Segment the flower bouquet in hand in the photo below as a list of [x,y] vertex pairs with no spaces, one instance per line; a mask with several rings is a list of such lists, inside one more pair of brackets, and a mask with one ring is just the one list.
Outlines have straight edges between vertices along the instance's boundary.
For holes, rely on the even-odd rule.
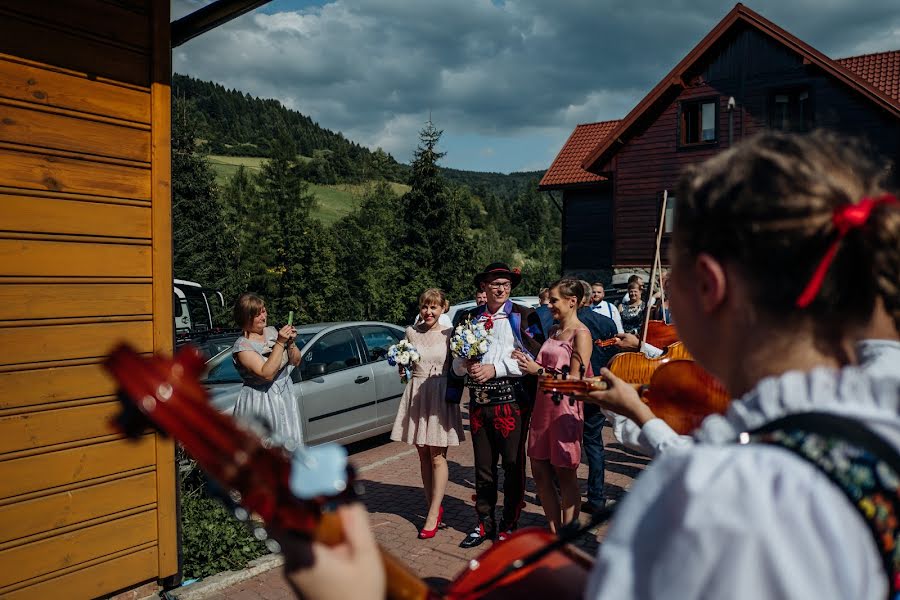
[[420,355],[416,348],[409,341],[404,339],[396,344],[389,347],[387,355],[388,363],[392,366],[398,366],[404,370],[401,376],[401,382],[405,384],[410,380],[412,373],[412,366],[420,361]]
[[486,327],[485,323],[478,321],[473,323],[470,319],[456,327],[455,331],[450,341],[450,349],[454,356],[465,359],[480,360],[488,350],[491,340],[491,329]]

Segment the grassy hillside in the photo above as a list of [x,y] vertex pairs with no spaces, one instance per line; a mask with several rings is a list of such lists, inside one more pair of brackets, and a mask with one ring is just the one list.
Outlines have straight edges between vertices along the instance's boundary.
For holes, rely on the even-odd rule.
[[[359,203],[364,194],[368,184],[343,184],[331,185],[309,184],[311,190],[316,196],[319,206],[314,216],[328,226],[351,212]],[[258,174],[265,159],[260,157],[240,157],[217,155],[209,155],[209,161],[216,174],[216,181],[219,186],[224,186],[240,166],[244,166],[250,173]],[[410,189],[406,184],[391,183],[394,192],[401,195]]]

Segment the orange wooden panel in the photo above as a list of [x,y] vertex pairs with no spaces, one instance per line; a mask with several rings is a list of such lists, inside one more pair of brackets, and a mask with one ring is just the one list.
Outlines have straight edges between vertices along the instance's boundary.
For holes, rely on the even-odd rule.
[[150,132],[130,127],[37,110],[30,110],[22,107],[0,104],[0,141],[109,157],[148,162],[150,158]]
[[0,569],[0,594],[3,587],[37,577],[64,568],[148,542],[156,540],[156,510],[148,511],[94,526],[12,548],[0,552],[0,565],[15,565],[15,568]]
[[80,30],[93,35],[122,43],[129,44],[145,49],[149,47],[149,21],[146,16],[111,3],[94,0],[55,0],[51,2],[35,2],[31,0],[4,0],[4,6],[11,10],[28,16],[39,21],[67,29]]
[[136,441],[127,439],[95,444],[4,461],[0,459],[0,499],[28,493],[131,470],[156,464],[154,435],[146,435]]
[[[170,283],[172,279],[171,158],[171,90],[170,2],[164,0],[154,0],[152,18],[153,25],[152,124],[152,179],[153,229],[154,347],[157,351],[170,352],[173,345],[172,310]],[[158,573],[161,578],[178,572],[178,546],[175,447],[174,440],[157,435],[158,535]]]
[[48,361],[101,357],[108,355],[115,345],[127,341],[140,352],[149,352],[153,349],[152,326],[151,321],[126,321],[89,324],[65,325],[54,325],[20,328],[0,328],[0,365],[6,365]]
[[150,60],[148,55],[135,50],[131,50],[69,31],[49,28],[44,25],[15,17],[15,13],[0,7],[0,53],[8,54],[22,58],[84,73],[93,77],[101,77],[149,88]]
[[150,275],[151,269],[150,247],[141,245],[89,243],[41,240],[0,239],[0,275],[15,276],[50,276],[145,277]]
[[54,494],[0,507],[0,543],[6,542],[112,514],[136,507],[154,503],[156,499],[156,482],[154,473],[145,473],[114,481]]
[[103,596],[109,592],[119,590],[140,582],[153,579],[156,572],[157,554],[157,547],[150,547],[78,570],[33,585],[3,594],[4,600],[46,600],[52,598],[65,598],[72,600],[95,598]]
[[3,214],[3,230],[7,231],[143,238],[150,238],[150,206],[138,206],[97,202],[91,202],[26,195],[0,193],[0,214]]
[[19,319],[38,319],[150,314],[152,310],[151,298],[152,286],[148,284],[6,284],[0,283],[0,321]]
[[145,91],[137,90],[97,81],[71,74],[57,72],[33,65],[6,60],[0,57],[0,96],[39,104],[139,122],[145,124],[150,122],[150,94]]
[[150,170],[138,167],[105,163],[88,160],[12,150],[7,148],[0,148],[0,164],[4,165],[0,172],[0,186],[73,193],[141,200],[150,200]]
[[121,412],[120,405],[116,400],[97,404],[69,407],[0,417],[0,457],[4,453],[116,434],[117,430],[112,425],[113,418]]
[[36,405],[44,403],[65,401],[78,399],[114,395],[117,387],[100,364],[83,365],[5,372],[0,373],[0,409],[6,409]]

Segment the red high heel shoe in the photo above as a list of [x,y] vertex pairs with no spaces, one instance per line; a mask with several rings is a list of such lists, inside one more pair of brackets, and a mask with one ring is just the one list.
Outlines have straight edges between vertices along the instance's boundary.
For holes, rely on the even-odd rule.
[[442,523],[443,513],[443,507],[440,507],[438,516],[437,523],[433,529],[421,529],[418,535],[419,539],[430,539],[435,537],[437,530],[443,526],[447,526]]

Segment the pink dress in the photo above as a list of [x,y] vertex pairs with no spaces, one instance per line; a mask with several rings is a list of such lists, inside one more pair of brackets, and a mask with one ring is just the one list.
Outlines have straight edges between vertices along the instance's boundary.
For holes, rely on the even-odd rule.
[[391,434],[391,439],[417,445],[423,445],[439,447],[456,446],[464,439],[463,426],[459,404],[446,402],[447,377],[450,367],[449,340],[453,330],[449,328],[430,330],[423,333],[412,327],[406,329],[406,339],[415,346],[420,355],[420,361],[413,366],[412,377],[405,389]]
[[[531,419],[527,450],[528,457],[540,460],[549,460],[553,466],[567,468],[577,468],[580,463],[584,420],[582,401],[571,405],[567,396],[557,406],[553,401],[550,393],[538,392]],[[542,346],[536,360],[547,371],[560,371],[562,367],[570,365],[573,351],[572,342],[548,338]],[[591,377],[592,373],[588,363],[586,375]]]

